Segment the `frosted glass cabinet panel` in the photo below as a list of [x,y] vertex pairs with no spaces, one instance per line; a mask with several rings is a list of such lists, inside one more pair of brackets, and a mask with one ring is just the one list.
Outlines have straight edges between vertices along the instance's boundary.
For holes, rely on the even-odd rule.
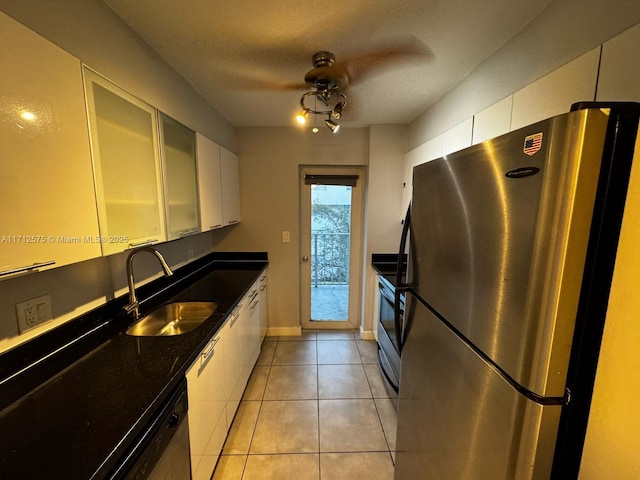
[[164,222],[160,164],[159,160],[156,112],[154,108],[134,97],[89,69],[84,68],[93,155],[96,192],[103,254],[111,254],[136,246],[166,240]]
[[9,17],[0,12],[0,62],[2,69],[0,80],[0,237],[0,279],[25,271],[56,267],[101,256],[100,244],[95,240],[99,233],[92,174],[81,65],[79,60]]
[[167,234],[169,240],[199,232],[198,195],[196,169],[196,155],[195,132],[171,118],[161,113],[160,118],[162,143],[161,141],[165,184],[165,195]]

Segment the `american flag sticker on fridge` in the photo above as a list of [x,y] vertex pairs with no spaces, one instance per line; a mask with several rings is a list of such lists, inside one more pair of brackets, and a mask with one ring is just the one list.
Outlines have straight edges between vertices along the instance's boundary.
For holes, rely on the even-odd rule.
[[541,132],[525,137],[524,141],[523,152],[530,156],[534,155],[535,153],[539,151],[542,145],[542,141],[543,133]]

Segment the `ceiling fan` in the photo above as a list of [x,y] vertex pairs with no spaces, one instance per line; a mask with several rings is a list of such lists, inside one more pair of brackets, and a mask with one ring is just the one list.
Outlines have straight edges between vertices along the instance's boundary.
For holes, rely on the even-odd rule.
[[[335,134],[339,129],[339,125],[333,121],[341,118],[343,109],[347,103],[347,97],[339,88],[348,86],[348,76],[345,69],[335,65],[335,55],[327,51],[321,51],[313,54],[312,61],[314,68],[307,73],[304,78],[306,86],[316,89],[304,93],[299,101],[302,109],[296,118],[299,124],[305,124],[310,113],[317,115],[328,115],[325,124]],[[315,97],[324,107],[317,107],[317,100],[312,108],[305,103],[309,97]],[[317,126],[312,130],[317,133]]]
[[[339,124],[335,121],[340,119],[347,104],[347,96],[344,91],[350,86],[362,80],[372,73],[383,68],[400,61],[427,55],[427,49],[423,44],[412,37],[361,55],[346,60],[342,63],[336,63],[335,55],[328,51],[319,51],[312,56],[312,63],[314,68],[306,73],[304,79],[304,87],[313,89],[304,93],[299,101],[301,109],[295,119],[304,126],[310,114],[321,115],[326,115],[325,124],[335,134],[339,129]],[[314,133],[318,131],[317,127],[313,126]]]

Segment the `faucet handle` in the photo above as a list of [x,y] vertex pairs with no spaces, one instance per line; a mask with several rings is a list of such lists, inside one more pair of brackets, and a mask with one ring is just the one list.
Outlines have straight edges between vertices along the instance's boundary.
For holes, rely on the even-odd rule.
[[127,314],[133,314],[133,319],[137,320],[139,316],[139,303],[136,301],[128,304],[123,307],[123,311]]

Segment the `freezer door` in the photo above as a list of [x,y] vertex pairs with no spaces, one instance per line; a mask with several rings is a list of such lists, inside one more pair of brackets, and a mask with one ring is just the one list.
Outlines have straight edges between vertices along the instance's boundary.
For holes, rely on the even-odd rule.
[[406,306],[409,332],[402,356],[402,371],[399,401],[395,480],[428,480],[432,479],[497,480],[549,479],[560,411],[560,405],[543,406],[528,399],[517,391],[488,363],[479,356],[424,306],[412,298]]
[[563,396],[565,380],[607,122],[607,114],[599,110],[582,110],[554,118],[414,168],[409,284],[416,293],[522,386],[542,396]]

